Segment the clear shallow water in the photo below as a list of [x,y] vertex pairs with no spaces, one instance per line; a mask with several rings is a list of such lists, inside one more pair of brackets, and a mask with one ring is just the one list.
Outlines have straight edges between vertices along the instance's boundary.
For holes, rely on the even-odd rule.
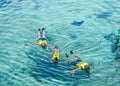
[[[120,0],[89,0],[91,1],[85,0],[22,0],[20,3],[16,0],[9,1],[7,0],[0,0],[0,86],[56,86],[54,85],[61,86],[115,86],[119,86],[120,80],[120,61],[113,61],[114,55],[111,53],[110,42],[106,40],[100,42],[101,39],[104,39],[104,34],[109,34],[114,31],[116,34],[120,24]],[[39,28],[46,27],[46,32],[49,43],[53,44],[61,49],[62,58],[65,59],[65,53],[70,51],[71,49],[80,55],[81,59],[95,65],[96,69],[91,69],[91,74],[89,77],[81,72],[76,73],[75,77],[71,77],[71,73],[72,67],[68,66],[66,62],[62,61],[57,65],[52,64],[49,60],[52,53],[50,49],[44,50],[37,46],[24,46],[24,44],[38,40],[37,39],[37,29]],[[70,24],[74,21],[82,21],[83,19],[84,23],[80,26],[76,26]],[[103,13],[110,13],[106,14]]]

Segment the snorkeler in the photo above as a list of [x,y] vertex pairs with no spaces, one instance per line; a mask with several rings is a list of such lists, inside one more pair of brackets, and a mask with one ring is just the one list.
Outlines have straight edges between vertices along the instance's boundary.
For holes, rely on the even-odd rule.
[[54,63],[58,63],[59,62],[61,57],[60,54],[60,49],[54,47],[53,45],[49,44],[48,47],[52,49],[54,51],[52,55],[51,59],[53,62]]
[[41,37],[40,30],[39,28],[38,31],[38,41],[37,42],[33,42],[30,44],[35,44],[41,46],[42,48],[46,48],[47,45],[48,47],[48,42],[47,42],[45,33],[45,29],[43,27],[42,31],[42,35]]
[[72,70],[72,76],[74,76],[75,72],[79,70],[81,70],[87,73],[88,75],[90,72],[90,66],[92,66],[92,65],[87,63],[87,62],[82,61],[78,56],[79,55],[74,54],[73,51],[70,51],[70,52],[76,59],[76,60],[71,62],[71,60],[67,57],[69,57],[67,53],[66,52],[66,56],[68,63],[72,65],[78,67]]

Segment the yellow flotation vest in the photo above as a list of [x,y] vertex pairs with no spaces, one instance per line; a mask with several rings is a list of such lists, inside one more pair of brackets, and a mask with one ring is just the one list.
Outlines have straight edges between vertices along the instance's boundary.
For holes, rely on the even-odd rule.
[[54,53],[52,56],[52,60],[53,60],[57,57],[58,60],[60,60],[60,53]]
[[44,44],[48,45],[47,41],[45,40],[39,40],[38,42],[38,46],[39,44],[41,46],[44,42]]
[[85,70],[85,65],[90,65],[86,62],[80,62],[75,65],[78,67],[82,67],[82,70]]

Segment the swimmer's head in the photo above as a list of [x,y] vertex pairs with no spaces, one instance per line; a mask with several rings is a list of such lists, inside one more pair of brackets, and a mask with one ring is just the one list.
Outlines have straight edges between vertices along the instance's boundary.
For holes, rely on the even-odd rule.
[[86,73],[90,73],[90,65],[85,65],[85,71]]
[[47,45],[44,43],[41,44],[42,48],[46,48]]
[[58,58],[56,56],[53,60],[54,63],[58,63]]

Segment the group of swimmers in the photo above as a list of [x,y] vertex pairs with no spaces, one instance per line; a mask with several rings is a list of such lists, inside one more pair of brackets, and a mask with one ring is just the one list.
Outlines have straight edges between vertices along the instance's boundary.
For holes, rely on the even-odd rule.
[[[61,57],[60,53],[60,49],[59,49],[55,47],[51,44],[49,44],[46,38],[45,30],[46,29],[42,28],[42,36],[40,33],[40,29],[38,29],[38,41],[37,42],[33,42],[29,45],[33,45],[34,44],[42,47],[43,48],[49,47],[49,48],[53,50],[53,53],[51,59],[53,62],[54,63],[58,63],[60,61]],[[77,54],[75,54],[71,49],[70,53],[72,56],[73,54],[73,56],[76,60],[75,61],[71,61],[71,59],[70,59],[68,54],[67,53],[65,54],[66,58],[66,60],[68,63],[69,64],[74,65],[72,66],[76,66],[76,68],[72,70],[72,76],[74,76],[75,72],[79,70],[81,70],[87,73],[88,75],[90,72],[90,68],[92,65],[86,62],[81,60]]]
[[[61,57],[60,53],[60,49],[59,49],[55,47],[51,44],[49,44],[46,38],[45,29],[46,28],[42,28],[42,36],[40,33],[40,29],[38,29],[38,38],[37,42],[33,42],[28,45],[33,45],[34,44],[42,47],[43,48],[49,47],[52,51],[53,49],[53,53],[51,59],[53,63],[58,63],[60,61]],[[90,69],[92,65],[93,68],[92,64],[90,64],[86,62],[81,60],[77,54],[75,54],[71,49],[70,53],[76,60],[75,61],[71,61],[71,59],[70,59],[68,54],[67,53],[65,54],[66,58],[66,60],[68,63],[69,64],[74,65],[72,66],[76,66],[76,68],[72,70],[72,76],[74,76],[75,72],[79,70],[81,70],[88,74],[90,73]],[[108,38],[110,37],[108,36],[103,37],[109,40],[110,40],[111,40],[111,42],[114,44],[111,46],[115,47],[112,49],[112,52],[116,52],[116,54],[115,61],[116,59],[120,59],[117,54],[119,50],[120,53],[120,47],[119,42],[120,36],[113,35],[116,37],[111,36],[116,39],[114,41],[110,39]],[[118,31],[119,33],[120,35],[120,30]]]

